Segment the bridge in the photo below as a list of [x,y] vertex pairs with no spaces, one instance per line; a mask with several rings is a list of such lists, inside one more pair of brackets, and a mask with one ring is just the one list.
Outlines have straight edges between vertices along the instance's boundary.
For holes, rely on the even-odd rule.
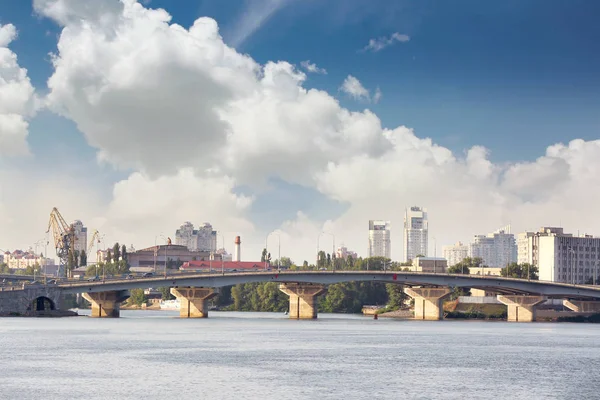
[[24,275],[4,274],[0,274],[0,282],[5,281],[3,280],[10,281],[32,281],[36,278],[40,279],[40,276],[35,277],[32,275]]
[[415,319],[439,320],[443,318],[442,303],[456,287],[475,288],[499,293],[498,300],[507,306],[509,321],[535,321],[535,307],[549,298],[564,299],[567,306],[578,311],[600,311],[600,287],[487,276],[386,271],[262,271],[258,272],[181,274],[130,279],[114,279],[94,282],[80,281],[60,283],[52,286],[63,294],[81,293],[92,305],[92,317],[118,317],[120,303],[129,297],[129,289],[144,288],[171,287],[171,293],[181,301],[180,316],[186,318],[208,317],[207,301],[219,293],[215,289],[242,283],[277,282],[280,290],[290,296],[289,318],[302,319],[316,318],[316,300],[326,289],[326,285],[353,281],[390,283],[403,285],[406,294],[415,300]]

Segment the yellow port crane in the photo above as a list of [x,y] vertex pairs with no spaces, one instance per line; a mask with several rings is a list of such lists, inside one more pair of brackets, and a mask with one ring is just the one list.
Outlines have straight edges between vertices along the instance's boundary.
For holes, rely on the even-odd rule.
[[[87,256],[89,257],[93,248],[94,244],[99,244],[101,240],[100,234],[98,230],[94,230],[87,249]],[[99,254],[98,256],[99,250],[97,246],[96,255],[96,265],[98,262]]]
[[[52,230],[53,237],[57,256],[59,257],[61,266],[67,266],[69,257],[69,252],[74,251],[76,238],[74,228],[72,224],[67,224],[65,220],[56,207],[54,207],[50,215],[50,219],[46,233],[48,233]],[[60,271],[60,275],[62,275],[62,271]]]

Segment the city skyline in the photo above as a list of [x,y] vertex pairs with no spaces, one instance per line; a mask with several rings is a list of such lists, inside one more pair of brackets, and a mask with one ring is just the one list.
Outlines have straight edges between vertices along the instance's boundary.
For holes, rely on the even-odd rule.
[[[366,255],[365,222],[376,216],[392,222],[391,253],[394,259],[403,259],[401,225],[406,204],[426,205],[431,222],[427,254],[434,254],[433,236],[438,245],[469,241],[472,235],[511,222],[516,233],[542,226],[562,226],[567,231],[597,233],[600,213],[593,200],[600,194],[596,180],[600,170],[598,54],[589,38],[600,30],[592,16],[600,9],[593,1],[574,6],[555,1],[508,7],[503,3],[420,4],[408,9],[384,1],[365,12],[358,0],[323,2],[277,2],[277,8],[265,10],[263,1],[239,1],[227,6],[213,0],[204,0],[193,10],[185,2],[93,0],[48,0],[20,1],[0,0],[0,122],[0,244],[6,248],[27,248],[45,236],[49,210],[57,206],[69,222],[76,218],[105,235],[105,240],[143,248],[185,221],[211,221],[221,235],[217,240],[231,250],[235,236],[243,237],[243,258],[259,257],[268,233],[278,229],[282,251],[296,261],[312,259],[318,234],[324,230],[357,252]],[[323,246],[331,247],[330,237],[322,237]]]

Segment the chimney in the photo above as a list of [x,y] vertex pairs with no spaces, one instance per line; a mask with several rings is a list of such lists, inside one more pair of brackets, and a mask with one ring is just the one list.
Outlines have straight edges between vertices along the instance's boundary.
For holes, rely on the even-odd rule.
[[240,236],[236,236],[235,240],[234,253],[234,261],[241,261],[241,241]]

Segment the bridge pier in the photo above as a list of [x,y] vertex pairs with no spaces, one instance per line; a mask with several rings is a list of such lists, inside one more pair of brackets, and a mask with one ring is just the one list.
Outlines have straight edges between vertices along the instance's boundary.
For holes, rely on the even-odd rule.
[[208,318],[208,300],[214,297],[218,294],[213,288],[196,288],[191,287],[187,288],[171,288],[170,293],[180,300],[180,318]]
[[511,295],[498,295],[496,299],[507,306],[507,322],[534,322],[536,317],[536,306],[548,299],[544,296]]
[[408,288],[408,287],[403,289],[407,295],[414,299],[414,319],[425,320],[443,320],[443,300],[453,292],[447,288]]
[[563,300],[563,305],[571,310],[576,312],[587,313],[600,313],[600,301],[593,301],[571,300]]
[[121,291],[113,291],[89,293],[82,293],[82,296],[91,303],[92,309],[90,317],[99,318],[118,318],[120,315],[120,304],[131,296],[128,290],[123,290]]
[[325,291],[325,285],[306,283],[283,283],[278,287],[282,292],[288,295],[290,300],[289,311],[289,319],[317,319],[317,296],[321,294]]

